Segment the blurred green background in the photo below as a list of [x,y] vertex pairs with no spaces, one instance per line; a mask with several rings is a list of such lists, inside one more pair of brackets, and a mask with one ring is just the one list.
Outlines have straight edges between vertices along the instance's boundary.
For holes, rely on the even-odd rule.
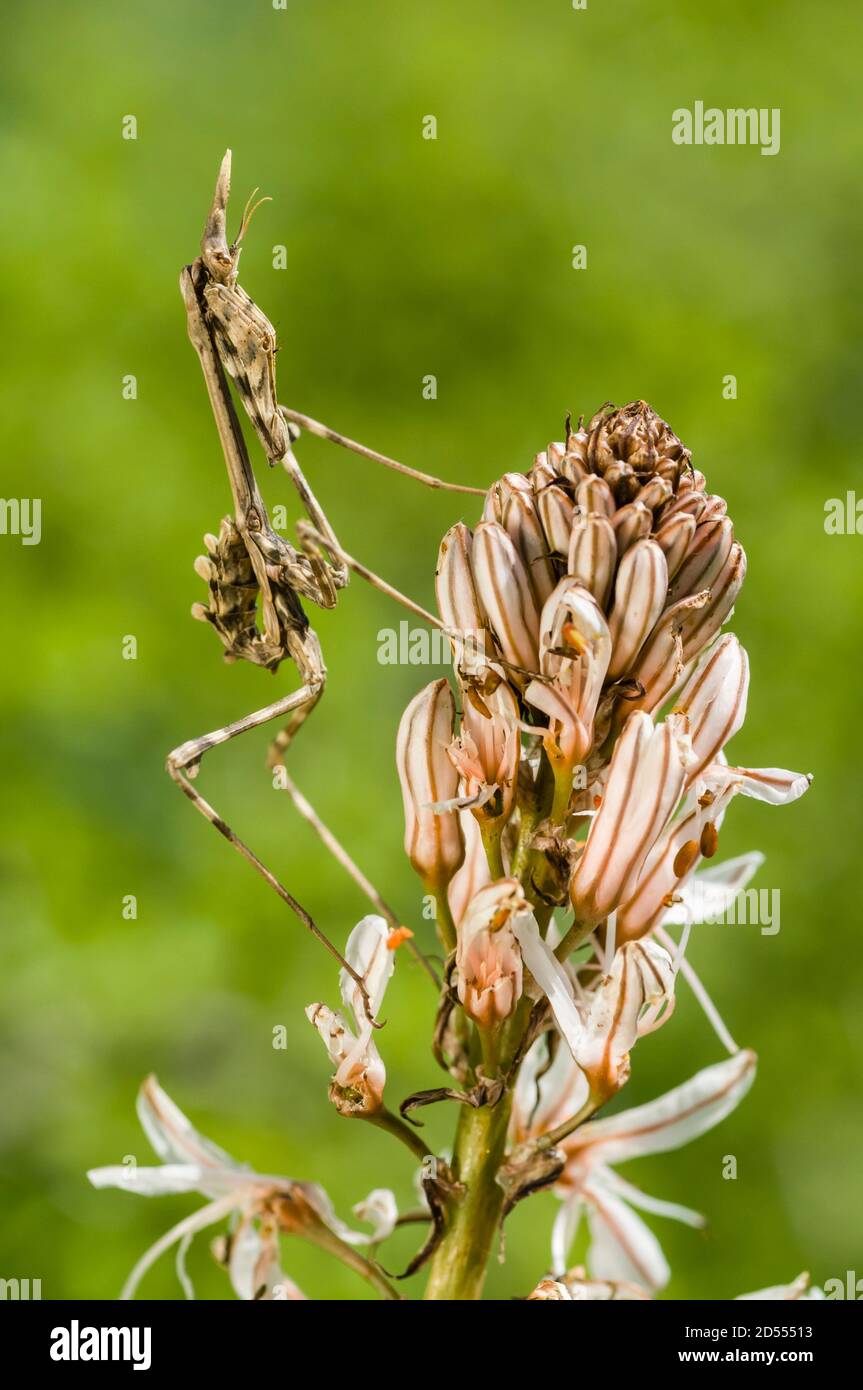
[[[673,424],[728,505],[751,564],[734,625],[752,655],[750,719],[732,747],[738,761],[814,772],[813,792],[789,809],[738,801],[723,830],[723,854],[765,850],[760,886],[781,889],[781,932],[723,926],[696,930],[691,953],[735,1036],[761,1054],[757,1086],[733,1118],[688,1149],[627,1166],[629,1180],[710,1214],[709,1236],[651,1218],[675,1270],[669,1296],[724,1297],[811,1270],[816,1281],[862,1270],[863,1021],[859,897],[861,537],[824,534],[824,501],[859,485],[861,127],[847,103],[859,76],[862,19],[847,3],[591,3],[578,12],[565,0],[398,3],[156,3],[120,7],[77,0],[61,7],[9,6],[2,64],[3,496],[43,498],[42,544],[0,536],[3,604],[0,1022],[2,1036],[0,1277],[42,1278],[43,1296],[114,1297],[135,1257],[195,1202],[90,1191],[84,1169],[149,1154],[132,1109],[137,1084],[150,1069],[208,1135],[259,1169],[323,1181],[343,1216],[374,1185],[391,1185],[411,1204],[410,1158],[384,1134],[339,1119],[326,1102],[327,1058],[301,1010],[311,1000],[337,1001],[336,972],[277,900],[177,794],[162,769],[166,750],[290,690],[294,675],[223,665],[215,636],[188,616],[203,590],[191,563],[229,504],[222,460],[176,286],[179,267],[194,256],[223,149],[234,147],[233,227],[254,185],[274,198],[256,215],[243,258],[243,282],[277,325],[281,399],[421,469],[483,485],[561,435],[564,414],[644,396]],[[335,614],[314,614],[331,675],[325,699],[292,751],[293,775],[427,946],[419,886],[403,858],[393,736],[405,701],[437,671],[377,664],[378,633],[403,614],[355,579]],[[438,538],[473,500],[431,492],[308,438],[299,456],[347,548],[428,605]],[[201,787],[340,942],[365,907],[266,775],[262,732],[210,756]],[[382,1037],[392,1100],[440,1080],[427,1048],[434,1002],[426,980],[402,951]],[[685,989],[673,1024],[639,1048],[625,1103],[646,1100],[722,1054]],[[672,145],[671,110],[694,103],[781,108],[781,152]],[[508,1224],[507,1262],[492,1269],[490,1296],[524,1294],[545,1270],[554,1199],[545,1194],[521,1206]],[[298,1244],[286,1249],[286,1268],[313,1297],[366,1298],[366,1286]],[[201,1297],[230,1294],[202,1239],[190,1259]],[[446,1145],[456,1115],[444,1106],[426,1113],[430,1147]],[[144,1283],[149,1296],[180,1297],[170,1257]],[[267,500],[297,506],[284,475],[263,477]],[[737,1156],[738,1180],[722,1180],[722,1157]],[[587,269],[571,269],[573,244],[587,246]],[[138,660],[121,659],[124,635],[137,637]],[[125,894],[137,895],[138,920],[122,919]],[[437,141],[421,138],[426,114],[438,118]],[[437,400],[422,399],[424,375],[437,376]],[[738,399],[722,398],[725,374],[737,376]],[[126,374],[137,377],[137,400],[121,397]],[[287,1051],[270,1044],[277,1025],[288,1031]],[[389,1258],[407,1259],[416,1231]],[[139,138],[120,138],[131,113]]]

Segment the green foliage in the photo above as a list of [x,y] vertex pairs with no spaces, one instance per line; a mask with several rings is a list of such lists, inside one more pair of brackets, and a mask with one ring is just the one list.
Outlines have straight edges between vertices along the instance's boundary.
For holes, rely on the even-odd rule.
[[[751,563],[734,626],[752,655],[750,718],[732,749],[738,761],[814,772],[812,793],[785,810],[737,801],[721,834],[723,856],[759,846],[768,856],[758,884],[781,889],[782,931],[720,926],[695,930],[691,954],[736,1037],[760,1053],[760,1079],[739,1112],[688,1150],[631,1165],[626,1177],[711,1215],[711,1238],[654,1220],[675,1272],[671,1296],[723,1297],[811,1270],[816,1280],[843,1275],[863,1247],[858,1189],[863,1041],[858,901],[860,776],[855,734],[863,539],[824,535],[824,501],[854,487],[858,474],[860,135],[844,98],[858,77],[861,19],[844,4],[616,4],[573,11],[566,0],[394,3],[166,3],[114,7],[79,1],[18,9],[4,31],[1,162],[7,211],[0,295],[7,344],[1,382],[5,495],[43,498],[42,544],[0,537],[4,607],[1,1021],[3,1035],[0,1276],[42,1278],[44,1296],[113,1297],[137,1254],[192,1204],[89,1191],[83,1170],[147,1152],[131,1103],[149,1069],[208,1134],[259,1169],[323,1181],[343,1214],[374,1185],[391,1185],[411,1204],[410,1158],[381,1132],[339,1119],[326,1103],[326,1056],[301,1010],[338,992],[332,962],[171,787],[162,760],[175,744],[277,697],[294,677],[223,665],[214,636],[187,613],[203,590],[190,565],[229,504],[221,458],[175,284],[180,265],[194,256],[220,158],[234,147],[234,216],[255,184],[273,197],[251,224],[242,279],[278,327],[281,399],[413,465],[479,485],[518,467],[562,431],[564,413],[644,396],[669,420],[728,503]],[[378,633],[403,615],[355,579],[335,614],[315,615],[330,674],[326,697],[291,753],[296,780],[427,946],[421,891],[401,854],[401,811],[392,750],[400,709],[432,671],[377,664]],[[345,546],[423,603],[430,603],[438,537],[472,500],[430,492],[311,439],[299,455]],[[201,778],[206,793],[340,942],[365,908],[263,770],[264,733],[212,754]],[[434,1000],[423,974],[401,952],[382,1039],[392,1099],[439,1080],[427,1046]],[[704,1018],[683,991],[676,1020],[639,1047],[624,1103],[648,1099],[720,1055]],[[782,108],[782,152],[672,145],[671,110],[695,102]],[[544,1195],[515,1212],[489,1295],[524,1293],[545,1270],[554,1200]],[[312,1296],[367,1297],[366,1287],[313,1251],[291,1246],[285,1266]],[[201,1241],[191,1263],[203,1297],[228,1294]],[[446,1145],[455,1116],[447,1106],[426,1113],[430,1148]],[[179,1296],[169,1259],[143,1285],[150,1297]],[[262,477],[268,501],[295,504],[285,476]],[[588,247],[587,269],[571,269],[573,244]],[[137,895],[138,920],[123,920],[123,895]],[[137,636],[137,660],[121,659],[123,635]],[[138,140],[121,139],[121,120],[136,115]],[[124,375],[137,376],[137,401],[121,398]],[[738,1156],[737,1181],[721,1178],[726,1154]],[[437,116],[438,140],[422,139],[422,118]],[[272,246],[287,246],[287,269],[272,269]],[[437,376],[437,400],[423,400],[422,377]],[[277,1025],[287,1026],[288,1050],[271,1047]],[[727,373],[737,376],[737,400],[721,394]],[[398,1236],[405,1261],[418,1232]]]

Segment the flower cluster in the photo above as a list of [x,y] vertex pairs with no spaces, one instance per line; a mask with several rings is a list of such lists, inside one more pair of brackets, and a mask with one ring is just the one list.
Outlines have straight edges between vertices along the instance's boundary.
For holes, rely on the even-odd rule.
[[[697,922],[707,894],[722,905],[734,899],[762,860],[754,853],[696,873],[716,852],[725,811],[738,793],[774,804],[792,802],[808,788],[810,778],[779,769],[732,767],[723,752],[745,719],[749,680],[748,656],[735,635],[721,632],[743,584],[746,562],[722,497],[712,494],[678,438],[644,401],[608,408],[538,455],[528,473],[507,473],[490,488],[477,526],[453,525],[441,544],[436,575],[438,608],[453,649],[455,697],[448,681],[436,680],[413,698],[401,722],[397,757],[406,815],[405,849],[424,883],[438,894],[441,940],[452,952],[452,993],[480,1034],[482,1058],[517,1062],[511,1141],[522,1156],[553,1134],[564,1162],[554,1188],[564,1201],[555,1234],[554,1269],[562,1272],[583,1207],[592,1225],[591,1274],[617,1284],[659,1289],[669,1277],[660,1249],[632,1205],[699,1223],[693,1212],[639,1195],[614,1175],[599,1155],[665,1151],[716,1124],[742,1097],[754,1077],[754,1054],[737,1051],[693,972],[687,970],[732,1056],[644,1109],[601,1121],[589,1118],[627,1082],[634,1043],[670,1018],[686,940],[676,947],[667,926]],[[451,1071],[462,1078],[481,1075],[467,1040],[449,1028]],[[627,1140],[629,1121],[649,1126],[650,1141]],[[509,1020],[522,1048],[506,1046]]]
[[[449,1084],[416,1091],[394,1113],[385,1103],[378,1013],[406,928],[376,913],[363,919],[349,937],[340,982],[343,1013],[317,1002],[306,1010],[332,1061],[330,1097],[340,1115],[373,1123],[425,1158],[411,1115],[416,1106],[456,1100],[459,1117],[452,1154],[423,1163],[420,1186],[428,1237],[408,1272],[430,1260],[427,1298],[477,1298],[497,1228],[516,1202],[543,1188],[559,1197],[548,1274],[528,1297],[535,1300],[650,1298],[667,1283],[670,1271],[657,1239],[638,1211],[701,1225],[697,1212],[641,1192],[614,1171],[627,1158],[675,1150],[725,1119],[753,1083],[757,1058],[734,1043],[685,955],[690,927],[735,898],[762,861],[756,852],[701,869],[717,853],[723,817],[737,794],[776,804],[793,802],[811,779],[779,769],[734,766],[724,751],[745,720],[750,664],[736,636],[722,632],[743,583],[746,562],[722,497],[712,494],[678,438],[644,401],[618,409],[609,406],[538,455],[527,473],[507,473],[491,487],[474,530],[460,521],[443,538],[435,577],[440,622],[452,645],[453,681],[436,679],[410,699],[395,744],[409,861],[437,906],[437,926],[444,957],[431,1049]],[[279,1269],[278,1236],[287,1232],[312,1240],[354,1267],[387,1297],[397,1297],[370,1251],[397,1223],[393,1194],[381,1188],[355,1210],[375,1225],[373,1237],[360,1236],[339,1222],[321,1188],[246,1172],[200,1137],[151,1081],[141,1094],[140,1117],[165,1167],[136,1175],[138,1192],[199,1190],[210,1203],[157,1244],[132,1274],[129,1291],[160,1250],[227,1216],[232,1224],[223,1256],[240,1297],[301,1297]],[[647,1104],[598,1116],[628,1082],[634,1045],[671,1018],[681,973],[692,986],[729,1055]],[[747,1297],[802,1298],[809,1282],[803,1278]],[[585,1267],[568,1265],[583,1215],[590,1231]],[[124,1169],[91,1173],[97,1185],[126,1183]]]

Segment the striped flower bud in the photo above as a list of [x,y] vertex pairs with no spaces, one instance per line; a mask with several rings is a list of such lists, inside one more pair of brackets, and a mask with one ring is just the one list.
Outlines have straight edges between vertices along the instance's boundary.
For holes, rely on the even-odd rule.
[[615,747],[602,802],[592,822],[584,850],[571,881],[570,893],[577,921],[598,923],[616,908],[629,887],[637,881],[647,856],[667,823],[682,793],[692,752],[684,721],[673,715],[656,727],[646,713],[636,712],[629,717]]
[[435,588],[439,614],[446,626],[465,635],[463,640],[452,642],[456,670],[474,671],[481,667],[488,646],[486,621],[477,593],[471,565],[472,538],[469,529],[462,523],[456,523],[445,535],[440,545],[435,576]]
[[719,573],[711,582],[708,601],[699,612],[690,612],[682,625],[683,657],[686,664],[696,657],[709,643],[731,614],[745,577],[746,569],[746,556],[741,545],[734,543]]
[[538,667],[539,610],[524,562],[510,536],[501,524],[484,520],[475,530],[471,555],[477,594],[505,661],[521,669],[511,674],[514,681],[523,684]]
[[619,727],[634,708],[650,713],[659,709],[684,676],[686,663],[683,633],[687,623],[710,603],[710,591],[706,590],[699,594],[684,598],[664,611],[641,650],[632,675],[642,688],[642,694],[635,702],[620,708],[618,716]]
[[521,952],[512,930],[513,919],[530,911],[520,883],[515,879],[502,879],[481,888],[469,905],[459,925],[456,959],[458,995],[467,1014],[483,1027],[491,1027],[503,1021],[511,1015],[522,994],[522,965]]
[[616,538],[618,555],[622,557],[636,542],[649,536],[651,531],[653,520],[652,512],[641,502],[631,502],[617,511],[612,519]]
[[671,517],[660,525],[655,534],[656,541],[664,552],[670,580],[676,574],[688,551],[696,530],[696,522],[694,517],[684,512]]
[[683,561],[669,589],[669,606],[684,596],[709,588],[725,564],[733,543],[733,524],[727,516],[718,516],[708,520],[700,520]]
[[484,503],[482,519],[501,523],[507,501],[513,493],[520,493],[532,499],[534,493],[533,485],[525,474],[512,472],[505,474],[489,488]]
[[745,719],[749,681],[749,667],[747,654],[735,635],[729,633],[724,636],[702,660],[675,704],[676,711],[687,717],[695,759],[688,772],[688,781],[691,785],[708,765],[714,762],[725,745],[741,727]]
[[590,515],[576,518],[573,523],[568,550],[568,574],[582,583],[594,596],[600,605],[604,607],[610,594],[617,562],[617,542],[614,529],[605,515]]
[[537,608],[540,609],[555,585],[556,578],[549,551],[549,546],[532,496],[513,491],[502,508],[502,525],[509,535],[525,566],[525,571]]
[[563,557],[567,556],[569,549],[574,516],[574,504],[561,487],[551,484],[542,489],[537,498],[537,507],[549,550]]
[[636,542],[625,554],[619,566],[615,586],[614,602],[609,627],[612,643],[612,655],[608,670],[608,679],[618,679],[632,671],[637,657],[665,606],[667,585],[667,568],[664,553],[655,541],[644,539]]
[[400,722],[397,739],[396,757],[403,798],[405,821],[405,850],[414,869],[431,891],[439,891],[447,884],[462,862],[464,855],[464,842],[457,810],[434,811],[433,806],[457,799],[459,775],[448,754],[455,727],[455,702],[447,680],[442,678],[432,682],[419,692],[408,705]]
[[601,478],[590,474],[576,486],[575,501],[582,515],[603,515],[612,519],[616,512],[616,504],[614,496],[608,484]]

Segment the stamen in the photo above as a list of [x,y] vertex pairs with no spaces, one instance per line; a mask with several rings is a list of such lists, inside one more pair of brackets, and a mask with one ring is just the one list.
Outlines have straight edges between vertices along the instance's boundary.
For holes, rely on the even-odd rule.
[[712,858],[716,853],[718,846],[718,832],[714,822],[710,821],[703,826],[700,838],[700,850],[704,858]]
[[[718,1038],[730,1055],[735,1055],[739,1049],[703,984],[689,961],[683,957],[680,962],[680,969]],[[656,927],[653,934],[673,954],[676,950],[676,944],[671,936],[662,927]]]
[[678,850],[673,863],[673,872],[676,878],[681,879],[691,868],[699,855],[699,843],[695,840],[688,840]]
[[403,943],[410,940],[414,937],[414,933],[404,924],[392,929],[387,937],[386,946],[388,950],[393,951],[397,950]]

